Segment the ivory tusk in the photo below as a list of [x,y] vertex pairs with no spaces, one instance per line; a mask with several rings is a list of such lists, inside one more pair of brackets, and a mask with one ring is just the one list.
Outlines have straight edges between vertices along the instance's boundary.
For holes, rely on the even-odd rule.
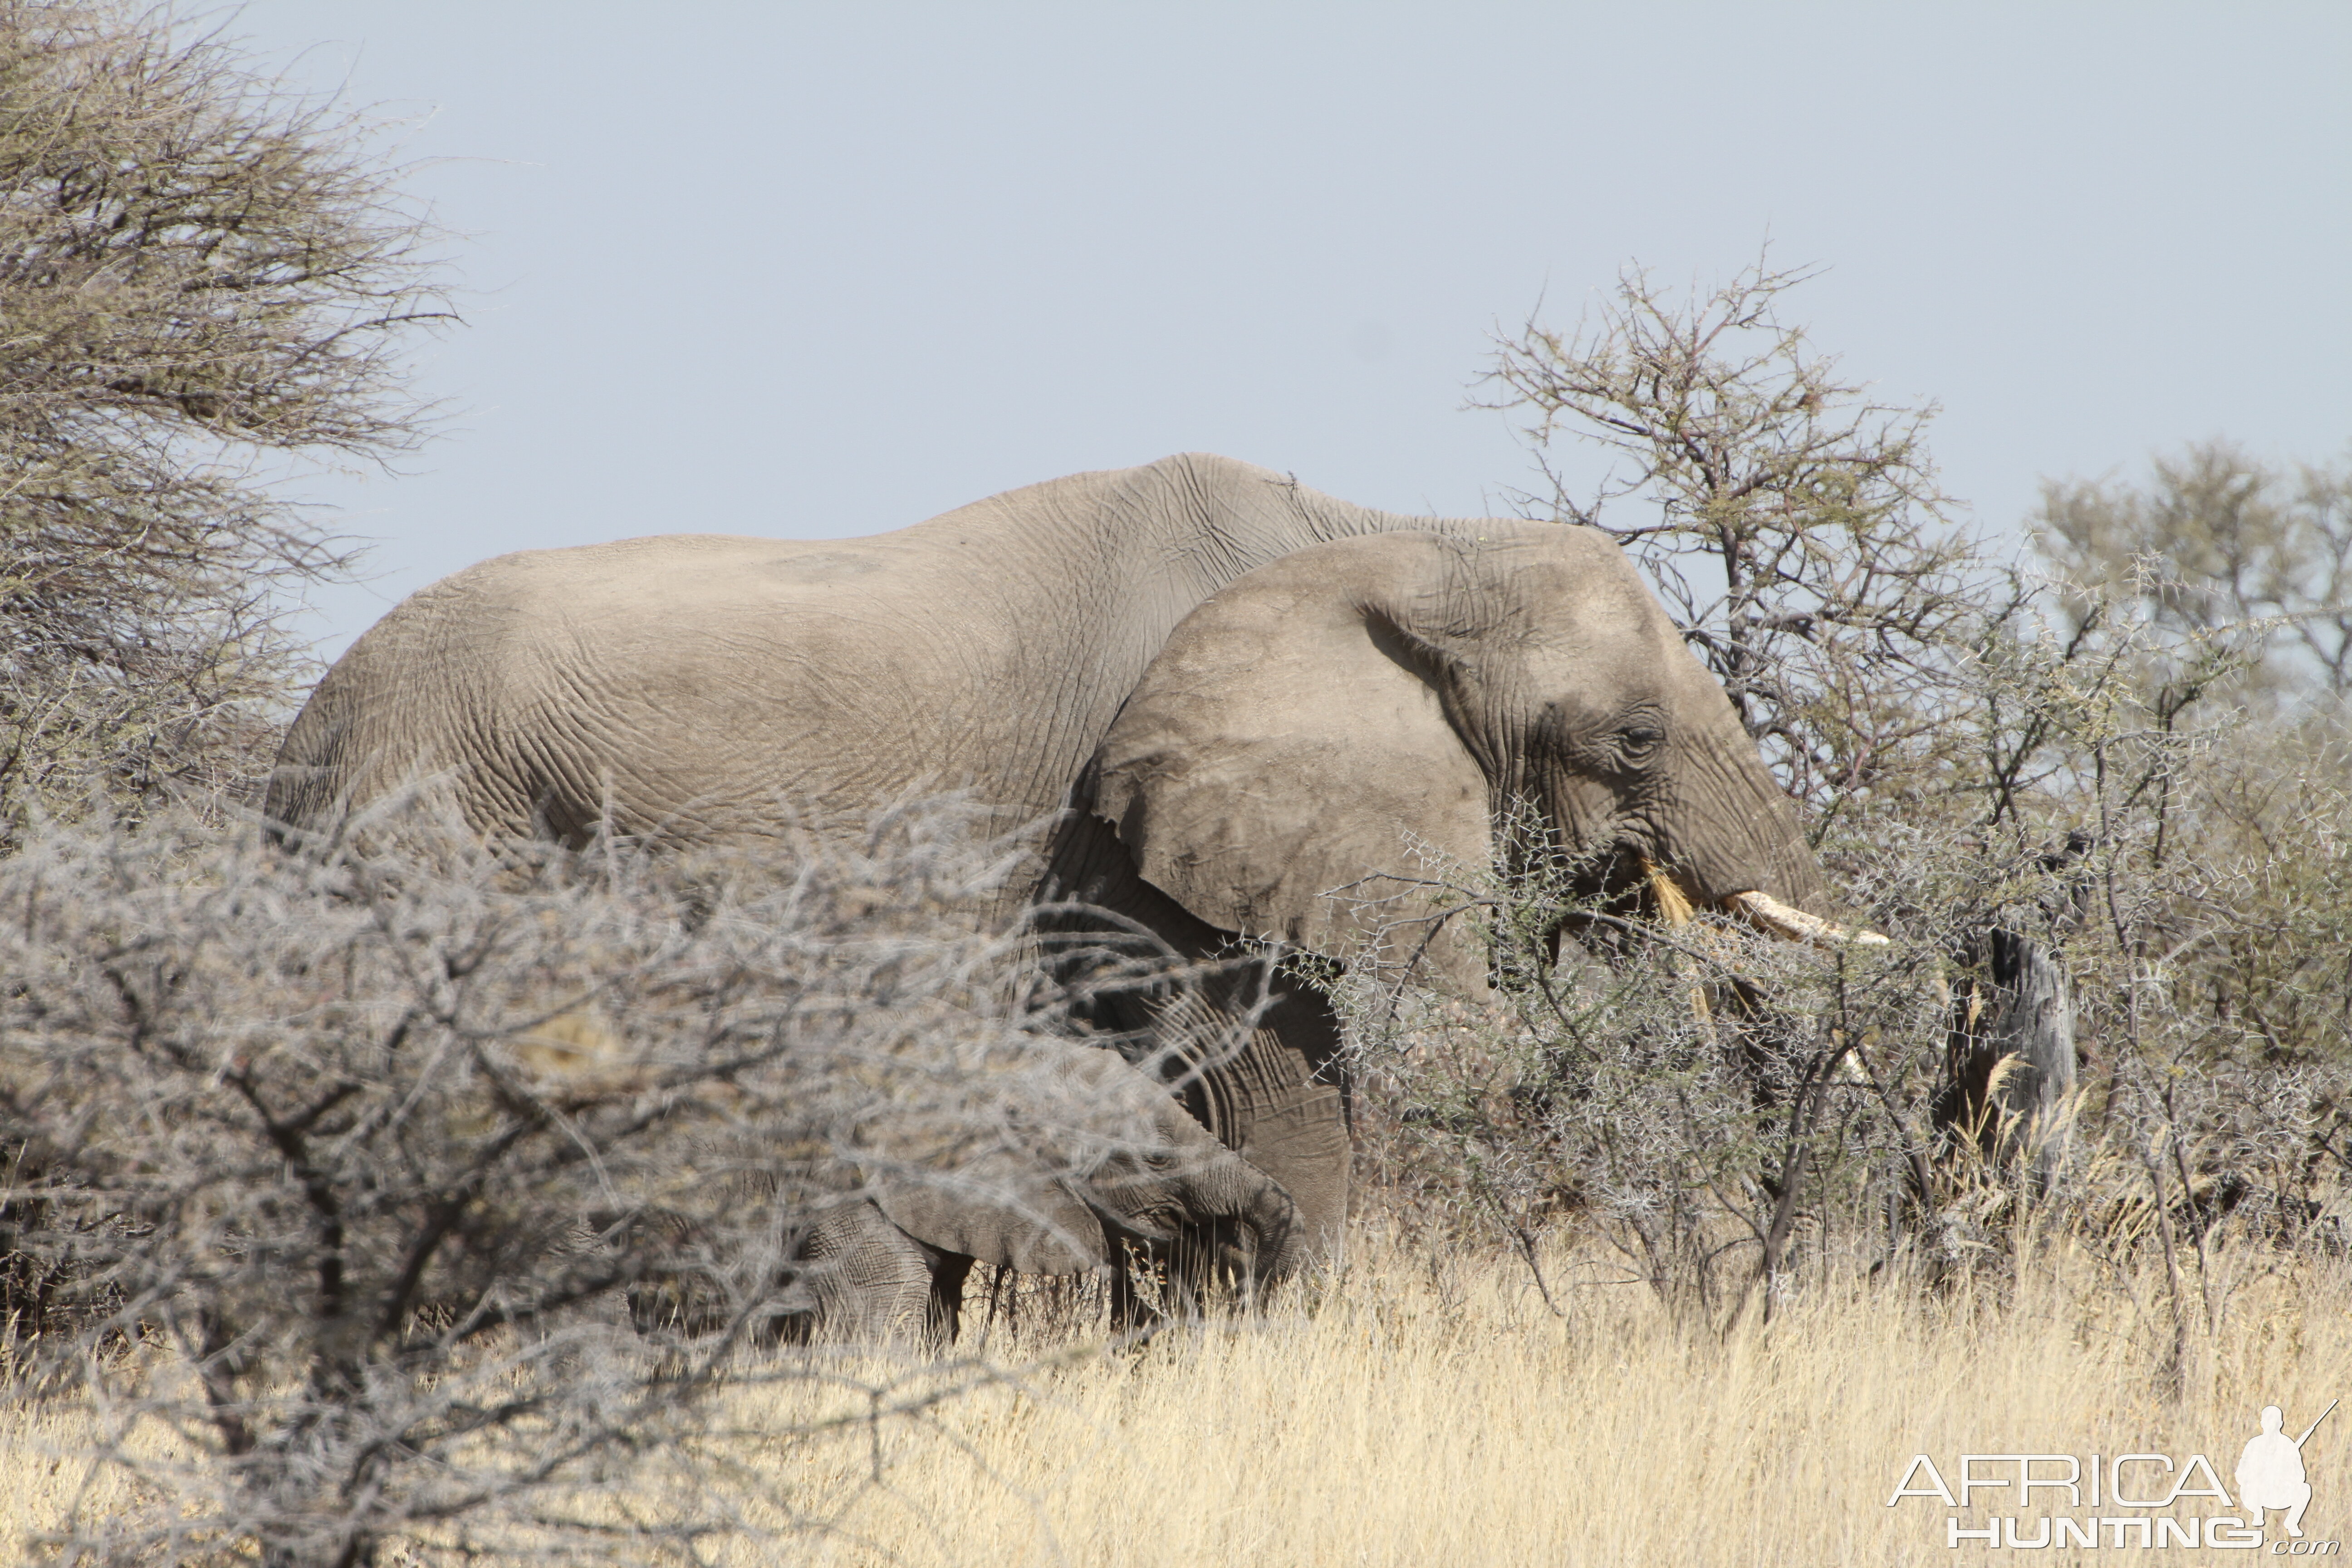
[[1851,942],[1865,945],[1889,945],[1890,938],[1868,929],[1845,927],[1783,903],[1757,889],[1729,895],[1722,901],[1773,934],[1793,941],[1839,943]]

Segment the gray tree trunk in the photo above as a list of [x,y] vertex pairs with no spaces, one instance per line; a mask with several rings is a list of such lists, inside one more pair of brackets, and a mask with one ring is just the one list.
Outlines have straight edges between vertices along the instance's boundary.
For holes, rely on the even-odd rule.
[[2076,1082],[2077,1060],[2074,1006],[2070,984],[2054,958],[2042,944],[2014,931],[1995,928],[1985,934],[1980,964],[1955,987],[1954,1016],[1948,1041],[1948,1082],[1937,1107],[1937,1124],[1949,1137],[1974,1144],[1990,1162],[2029,1161],[2037,1186],[2046,1187],[2065,1163],[2072,1131],[2061,1107]]

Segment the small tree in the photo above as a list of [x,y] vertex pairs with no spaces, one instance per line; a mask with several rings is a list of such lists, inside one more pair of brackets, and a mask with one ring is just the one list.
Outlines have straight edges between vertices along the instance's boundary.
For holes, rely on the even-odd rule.
[[[1923,437],[1936,408],[1877,403],[1779,314],[1782,296],[1814,274],[1759,260],[1703,298],[1680,300],[1638,267],[1622,272],[1613,295],[1569,333],[1530,322],[1501,343],[1488,380],[1502,391],[1491,406],[1531,410],[1528,432],[1552,487],[1547,500],[1560,519],[1612,532],[1646,568],[1692,645],[1723,682],[1741,719],[1794,795],[1826,809],[1856,790],[1906,791],[1937,752],[1937,720],[1951,706],[1952,649],[1965,644],[1979,575],[1970,542],[1955,528]],[[1573,497],[1545,448],[1562,432],[1601,446],[1615,464],[1590,497]],[[1621,500],[1648,502],[1646,515],[1628,522],[1611,506]]]
[[428,226],[399,189],[370,121],[331,102],[293,97],[224,39],[126,0],[16,0],[0,7],[0,852],[13,844],[33,812],[72,813],[98,792],[122,810],[163,789],[240,784],[266,766],[275,713],[303,661],[280,626],[277,589],[341,574],[350,556],[315,521],[273,490],[274,454],[312,453],[380,461],[417,443],[427,414],[402,390],[403,353],[418,325],[444,320]]
[[[2281,701],[2320,697],[2337,702],[2352,692],[2352,467],[2304,466],[2293,479],[2224,440],[2189,444],[2177,458],[2157,458],[2148,486],[2080,480],[2046,482],[2030,525],[2036,546],[2061,574],[2077,584],[2139,595],[2174,653],[2150,678],[2178,679],[2183,660],[2194,668],[2199,646],[2219,637],[2234,647],[2246,679],[2230,683],[2227,694],[2276,708]],[[2075,605],[2077,624],[2097,599],[2085,597]]]
[[[1662,289],[1638,266],[1622,272],[1612,295],[1570,333],[1531,323],[1501,345],[1489,380],[1505,389],[1496,406],[1526,409],[1558,517],[1613,533],[1643,565],[1789,792],[1807,806],[1816,847],[1849,888],[1871,888],[1886,856],[1909,857],[1915,876],[1885,882],[1873,919],[1979,971],[2021,889],[2011,869],[2021,845],[1977,837],[1975,887],[1944,862],[1988,828],[1979,715],[1985,706],[1986,637],[2031,609],[2032,590],[2001,583],[1955,521],[1925,441],[1936,408],[1879,402],[1781,314],[1785,295],[1815,274],[1759,259],[1724,285],[1684,299]],[[1885,1026],[1891,1002],[1861,1006],[1852,987],[1838,992],[1836,1040],[1790,1017],[1773,1025],[1778,1059],[1764,1062],[1751,1034],[1749,1072],[1787,1080],[1761,1132],[1790,1175],[1757,1190],[1779,1221],[1759,1227],[1766,1275],[1776,1274],[1799,1183],[1838,1163],[1820,1146],[1799,1156],[1791,1141],[1842,1089],[1803,1073],[1804,1062],[1836,1063],[1851,1089],[1873,1069],[1890,1092],[1922,1083],[1918,1018],[1900,1031]],[[1588,499],[1571,495],[1548,448],[1563,433],[1601,446],[1614,464]],[[1898,1115],[1885,1147],[1905,1149],[1906,1181],[1924,1189],[1923,1131],[1905,1133],[1893,1099],[1877,1106]],[[1912,898],[1932,883],[1942,890],[1935,908]],[[1862,1036],[1879,1032],[1878,1071]],[[1972,1108],[1954,1103],[1947,1120],[1970,1121]],[[1617,502],[1636,503],[1643,515],[1628,521]]]

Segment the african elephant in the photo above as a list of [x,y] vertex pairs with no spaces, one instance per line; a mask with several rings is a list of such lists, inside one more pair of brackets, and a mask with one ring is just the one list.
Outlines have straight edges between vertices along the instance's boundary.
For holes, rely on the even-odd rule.
[[1168,1096],[1108,1051],[1072,1042],[1045,1040],[1034,1048],[1049,1055],[1061,1101],[1077,1113],[1055,1126],[1033,1127],[954,1170],[877,1175],[873,1194],[824,1215],[797,1247],[796,1289],[786,1295],[803,1315],[798,1337],[866,1343],[943,1343],[955,1338],[964,1279],[975,1261],[1039,1275],[1108,1274],[1121,1326],[1132,1326],[1139,1309],[1126,1292],[1125,1246],[1163,1247],[1185,1235],[1209,1237],[1223,1256],[1203,1260],[1247,1291],[1266,1282],[1289,1247],[1296,1209],[1279,1185],[1221,1145]]
[[[1022,898],[1097,906],[1188,959],[1230,952],[1238,934],[1335,953],[1381,940],[1442,985],[1484,989],[1486,962],[1427,901],[1324,898],[1332,889],[1412,894],[1431,853],[1473,868],[1531,851],[1513,823],[1532,823],[1537,852],[1573,858],[1594,889],[1637,891],[1649,875],[1694,905],[1736,908],[1784,931],[1820,928],[1822,883],[1792,813],[1717,687],[1613,542],[1595,530],[1493,520],[1448,521],[1362,509],[1233,459],[1183,455],[1132,469],[1083,474],[1003,494],[893,533],[823,543],[693,534],[502,556],[457,574],[397,605],[327,673],[290,731],[267,800],[271,818],[299,829],[429,771],[446,771],[479,829],[582,839],[601,822],[658,838],[760,844],[783,825],[862,824],[877,801],[958,786],[1022,819],[1053,817],[1047,853]],[[1334,1015],[1318,991],[1276,976],[1270,994],[1205,992],[1178,1005],[1144,996],[1104,1003],[1109,1026],[1178,1033],[1234,1026],[1239,1044],[1188,1069],[1184,1102],[1201,1121],[1297,1202],[1296,1257],[1335,1250],[1347,1212],[1349,1154]]]

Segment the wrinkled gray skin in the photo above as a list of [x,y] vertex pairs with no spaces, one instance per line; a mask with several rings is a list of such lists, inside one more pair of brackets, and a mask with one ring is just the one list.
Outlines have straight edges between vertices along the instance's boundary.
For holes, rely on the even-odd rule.
[[[1068,1042],[1046,1042],[1071,1104],[1087,1106],[1085,1126],[1036,1127],[989,1154],[963,1162],[951,1180],[935,1173],[877,1174],[877,1195],[828,1215],[803,1243],[794,1300],[807,1316],[800,1335],[825,1342],[940,1345],[955,1338],[964,1280],[975,1261],[1046,1276],[1109,1271],[1117,1286],[1127,1279],[1118,1264],[1124,1246],[1164,1247],[1186,1236],[1204,1238],[1214,1251],[1194,1273],[1221,1272],[1246,1292],[1265,1284],[1290,1247],[1297,1209],[1279,1185],[1218,1142],[1164,1091],[1108,1051]],[[1120,1326],[1133,1326],[1137,1309],[1118,1291]]]
[[[877,802],[959,785],[1023,818],[1061,812],[1034,898],[1086,900],[1139,923],[1183,956],[1217,952],[1239,931],[1339,953],[1382,935],[1383,914],[1318,896],[1377,873],[1425,875],[1404,835],[1474,867],[1490,859],[1496,821],[1528,807],[1558,851],[1648,858],[1701,906],[1751,889],[1822,913],[1822,884],[1790,809],[1715,685],[1618,549],[1596,531],[1512,521],[1434,520],[1360,509],[1232,459],[1186,455],[1133,469],[1084,474],[997,496],[896,533],[824,543],[691,534],[504,556],[456,574],[398,605],[331,670],[291,730],[268,801],[273,817],[300,826],[431,771],[452,770],[470,819],[486,831],[582,837],[605,812],[621,830],[683,840],[761,842],[788,816],[816,825],[862,823]],[[1292,987],[1187,1085],[1186,1105],[1227,1146],[1283,1185],[1299,1209],[1290,1262],[1336,1250],[1347,1210],[1349,1156],[1331,1012],[1317,993]],[[1242,1015],[1242,985],[1166,1009],[1139,999],[1105,1007],[1110,1024],[1210,1030]],[[1428,978],[1463,993],[1484,989],[1484,962],[1444,929],[1422,958]],[[1425,927],[1387,930],[1390,952],[1409,953]]]

